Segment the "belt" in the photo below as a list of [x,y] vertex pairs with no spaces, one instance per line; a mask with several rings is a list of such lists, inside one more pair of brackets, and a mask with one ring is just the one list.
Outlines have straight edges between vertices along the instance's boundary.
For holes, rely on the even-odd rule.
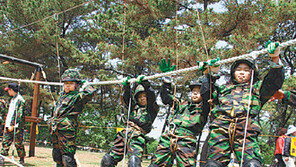
[[[175,124],[170,124],[169,129],[168,131],[170,135],[180,138],[186,138],[188,137],[192,139],[196,139],[196,138],[193,132],[185,128],[175,126],[177,125]],[[183,135],[178,135],[178,134],[182,134]],[[186,135],[183,134],[185,133]]]
[[148,133],[139,126],[133,122],[129,121],[128,123],[130,126],[132,128],[136,130],[140,131],[145,134],[146,134]]

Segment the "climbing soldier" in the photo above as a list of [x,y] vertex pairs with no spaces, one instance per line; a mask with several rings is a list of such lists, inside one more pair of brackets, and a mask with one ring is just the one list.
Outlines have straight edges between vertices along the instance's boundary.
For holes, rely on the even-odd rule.
[[[24,164],[25,151],[23,141],[23,137],[25,122],[25,112],[24,114],[25,101],[21,94],[19,93],[19,89],[20,89],[17,83],[9,83],[7,87],[4,90],[8,92],[9,96],[13,97],[10,101],[7,116],[6,115],[4,134],[2,146],[1,154],[5,156],[8,156],[9,148],[12,143],[14,143],[17,150],[18,155],[20,158],[19,162],[21,163],[19,164]],[[4,160],[1,156],[0,159],[0,164],[4,164]],[[5,104],[5,100],[1,99],[1,103]]]
[[271,100],[272,101],[276,99],[282,99],[282,103],[294,106],[296,106],[296,92],[292,91],[288,91],[278,90],[273,96]]
[[117,165],[117,163],[123,159],[125,151],[125,147],[129,158],[128,163],[128,167],[140,167],[146,140],[146,134],[150,132],[152,128],[152,124],[156,118],[159,108],[159,107],[156,103],[156,98],[155,93],[150,84],[147,80],[143,81],[144,76],[140,75],[137,80],[139,84],[136,88],[132,99],[132,92],[130,87],[129,78],[125,78],[123,82],[124,89],[123,98],[127,108],[131,105],[130,116],[128,123],[129,128],[121,131],[117,133],[114,141],[113,145],[108,153],[104,155],[100,165],[103,167],[113,167]]
[[[169,104],[172,109],[169,120],[169,130],[161,135],[159,143],[156,152],[153,157],[151,163],[149,167],[169,167],[173,165],[174,159],[176,159],[178,166],[183,167],[196,167],[196,158],[197,154],[196,149],[197,142],[196,140],[196,136],[200,135],[207,120],[210,109],[208,101],[209,99],[209,89],[208,92],[203,92],[201,86],[201,79],[194,80],[191,82],[189,87],[191,91],[191,101],[186,104],[181,104],[180,100],[176,99],[172,94],[172,85],[171,78],[166,77],[163,82],[160,94],[163,104]],[[167,64],[164,58],[160,63],[160,70],[163,72],[173,71],[175,66],[171,67],[169,59]]]
[[51,131],[53,147],[52,153],[53,159],[59,167],[76,167],[77,165],[74,157],[76,150],[76,140],[78,128],[78,116],[82,111],[85,104],[90,101],[95,90],[92,86],[88,85],[82,85],[83,83],[80,75],[78,71],[73,69],[69,69],[64,72],[61,78],[62,82],[64,83],[63,88],[64,89],[59,98],[54,109],[54,113],[53,118],[51,118],[49,122],[51,126]]
[[[231,153],[233,153],[238,161],[243,163],[242,167],[261,167],[262,159],[259,146],[257,139],[260,132],[260,128],[258,124],[255,120],[263,106],[278,89],[280,89],[284,80],[284,73],[282,65],[279,65],[279,48],[277,43],[270,43],[268,46],[268,51],[272,60],[269,66],[269,70],[263,81],[258,79],[258,72],[255,63],[252,59],[242,59],[234,62],[231,67],[231,77],[228,83],[219,87],[216,95],[218,103],[211,111],[212,116],[214,116],[214,119],[210,126],[211,131],[209,143],[209,157],[205,167],[224,167],[229,165]],[[203,84],[209,85],[211,83],[205,82]],[[249,118],[247,118],[247,114],[249,111]],[[246,135],[245,132],[245,128],[247,128]],[[242,153],[243,155],[243,162],[242,159]]]

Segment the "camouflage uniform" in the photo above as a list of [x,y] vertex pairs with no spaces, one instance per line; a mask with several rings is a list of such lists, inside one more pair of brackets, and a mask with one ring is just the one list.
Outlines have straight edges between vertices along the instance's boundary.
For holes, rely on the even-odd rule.
[[285,91],[284,98],[282,100],[283,103],[290,105],[296,106],[296,93],[292,91],[287,91],[286,93]]
[[[126,130],[123,130],[117,133],[115,137],[114,143],[111,148],[108,154],[106,154],[103,158],[101,165],[102,166],[104,165],[110,167],[116,166],[118,162],[122,160],[124,155],[124,150],[125,146],[129,159],[129,164],[135,162],[131,162],[131,157],[134,156],[139,161],[136,163],[140,165],[143,154],[144,148],[146,144],[146,134],[150,132],[152,128],[152,125],[158,113],[159,107],[156,103],[156,97],[154,91],[150,85],[149,81],[144,81],[139,85],[137,87],[133,99],[131,102],[131,109],[129,123],[128,121],[129,126],[127,138],[127,145],[125,142]],[[131,92],[130,85],[126,85],[128,86],[124,86],[124,91],[123,98],[127,108],[130,102]],[[147,106],[141,106],[137,100],[137,96],[142,92],[146,92],[147,102]]]
[[[15,118],[16,114],[14,113],[13,113],[10,124],[5,126],[16,126],[13,131],[10,132],[9,133],[7,128],[5,128],[5,134],[4,132],[2,147],[1,154],[5,156],[9,156],[8,155],[9,148],[13,141],[14,135],[14,130],[16,130],[15,133],[15,144],[18,155],[20,158],[24,158],[25,156],[25,151],[23,141],[23,137],[25,121],[25,115],[24,111],[25,101],[21,95],[20,94],[16,94],[16,96],[11,99],[11,101],[16,100],[17,100],[15,104],[15,108],[14,112],[18,112],[17,113],[17,118]],[[11,106],[10,106],[8,107],[13,107]]]
[[[161,135],[159,143],[157,150],[152,159],[150,167],[163,166],[172,166],[175,158],[179,167],[196,167],[196,158],[197,154],[196,149],[196,136],[202,132],[204,126],[207,121],[208,116],[210,109],[208,101],[209,97],[209,92],[204,92],[200,95],[203,97],[202,101],[197,103],[181,104],[179,100],[174,99],[170,93],[171,85],[166,83],[164,83],[161,90],[161,97],[164,104],[170,104],[171,107],[173,107],[172,112],[169,119],[170,124],[169,126],[169,130]],[[193,86],[202,86],[200,84]]]
[[[284,74],[282,66],[272,62],[269,70],[263,81],[258,79],[258,74],[254,62],[250,60],[245,59],[234,62],[231,68],[231,78],[230,83],[218,87],[217,94],[216,93],[218,103],[215,108],[212,109],[211,113],[214,119],[210,126],[211,131],[209,143],[209,155],[207,163],[210,167],[213,163],[220,164],[216,166],[226,166],[230,161],[230,157],[232,152],[234,153],[238,161],[241,161],[242,151],[244,136],[244,132],[249,101],[250,85],[249,83],[242,83],[240,84],[235,81],[234,74],[235,69],[239,64],[244,63],[248,64],[255,72],[250,107],[250,112],[247,128],[247,133],[244,154],[244,164],[253,161],[257,161],[257,164],[262,161],[260,150],[257,140],[257,138],[260,132],[260,128],[258,124],[254,119],[259,113],[262,107],[277,90],[280,89],[284,80]],[[204,85],[208,85],[210,84],[205,82]]]
[[[49,121],[51,125],[51,131],[53,147],[53,158],[57,165],[58,166],[62,166],[63,162],[63,155],[67,155],[74,159],[74,155],[76,151],[76,140],[78,128],[78,116],[82,111],[85,104],[90,101],[95,90],[92,86],[86,86],[82,91],[78,91],[79,86],[76,91],[71,91],[68,93],[62,92],[58,100],[54,109],[54,114],[53,118]],[[68,81],[72,78],[79,78],[74,81],[80,81],[80,76],[73,76],[74,74],[66,70],[62,77],[62,81]],[[73,166],[76,166],[76,162],[74,162]],[[71,76],[68,79],[67,80],[67,76]],[[79,75],[79,73],[75,74]]]

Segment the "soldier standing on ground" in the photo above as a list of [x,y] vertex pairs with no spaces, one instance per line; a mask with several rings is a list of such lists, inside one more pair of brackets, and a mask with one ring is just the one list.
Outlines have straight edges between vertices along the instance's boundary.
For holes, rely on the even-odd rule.
[[56,163],[58,167],[76,167],[77,165],[74,156],[76,152],[76,140],[78,128],[78,116],[82,111],[86,103],[91,100],[93,94],[95,90],[92,86],[88,85],[84,86],[82,83],[81,77],[78,71],[73,69],[69,69],[64,72],[61,78],[62,82],[64,83],[63,87],[64,89],[59,98],[56,104],[54,111],[54,116],[49,122],[51,126],[51,131],[53,147],[52,153],[53,159]]
[[[19,92],[19,87],[17,83],[9,83],[8,85],[5,89],[12,98],[9,104],[8,112],[6,117],[4,130],[4,134],[2,146],[1,154],[5,156],[8,156],[9,148],[13,142],[14,142],[18,155],[20,158],[20,164],[24,164],[25,150],[23,142],[23,136],[25,121],[25,115],[24,111],[25,101]],[[0,163],[4,165],[4,160],[1,156],[0,159]],[[5,100],[1,99],[1,103],[5,104]]]

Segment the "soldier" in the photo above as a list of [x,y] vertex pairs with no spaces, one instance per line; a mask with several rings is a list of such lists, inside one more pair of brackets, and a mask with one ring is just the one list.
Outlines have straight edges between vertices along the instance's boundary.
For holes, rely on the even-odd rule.
[[51,118],[49,122],[51,125],[51,131],[53,147],[52,153],[53,159],[56,163],[58,167],[76,167],[77,165],[74,157],[76,150],[76,137],[78,129],[78,116],[82,111],[85,104],[91,99],[93,94],[95,90],[92,86],[88,85],[82,85],[82,81],[80,75],[78,71],[73,69],[69,69],[64,72],[61,78],[62,82],[64,83],[63,88],[64,89],[59,98],[54,109],[54,113],[53,118]]
[[[219,86],[216,95],[218,103],[211,111],[211,113],[214,119],[210,126],[211,131],[209,143],[209,153],[208,160],[205,167],[225,167],[230,161],[231,152],[235,154],[236,159],[240,162],[241,160],[243,144],[245,145],[243,160],[243,167],[261,167],[262,159],[259,146],[257,139],[260,132],[260,127],[254,118],[258,115],[263,106],[278,89],[280,89],[284,80],[284,73],[282,65],[279,65],[279,49],[275,43],[268,44],[269,55],[271,56],[272,62],[270,62],[269,71],[262,81],[258,78],[257,68],[254,61],[249,59],[242,59],[234,62],[231,67],[231,77],[229,83]],[[244,141],[248,108],[250,107],[247,128],[246,140]],[[251,92],[251,100],[249,104],[249,96]],[[204,82],[205,86],[211,83]],[[251,83],[253,87],[250,92]]]
[[[166,78],[163,83],[160,94],[163,103],[168,104],[173,108],[169,120],[169,130],[161,135],[158,146],[156,152],[153,157],[151,163],[149,167],[153,167],[164,166],[168,167],[173,165],[174,159],[176,159],[178,166],[183,167],[196,167],[196,158],[197,154],[196,149],[196,143],[197,145],[196,137],[202,132],[203,128],[207,121],[208,116],[210,109],[208,101],[209,99],[209,92],[201,92],[201,80],[198,79],[191,82],[190,86],[191,94],[191,101],[186,104],[181,104],[180,100],[174,98],[170,92],[172,92],[172,85],[170,78]],[[170,68],[170,60],[167,65],[164,59],[160,64],[160,68],[162,72],[171,71],[174,67]]]
[[[25,151],[23,141],[23,136],[25,121],[25,115],[24,111],[25,101],[19,92],[19,87],[17,83],[9,83],[8,86],[4,90],[8,92],[9,96],[13,97],[12,98],[9,105],[7,116],[5,121],[4,138],[3,140],[1,154],[5,156],[8,156],[9,148],[13,141],[17,150],[18,155],[20,158],[20,164],[24,164]],[[0,159],[0,163],[4,165],[4,160],[1,156]],[[1,99],[1,103],[5,104],[5,100]]]
[[296,93],[293,91],[288,91],[278,90],[273,96],[271,100],[272,101],[276,99],[282,99],[282,101],[284,104],[293,105],[291,106],[296,106]]
[[[131,101],[131,107],[130,118],[127,122],[129,126],[127,137],[127,141],[125,143],[126,135],[126,129],[123,130],[117,133],[112,147],[109,152],[105,154],[101,162],[101,167],[112,167],[116,166],[118,162],[122,160],[124,155],[124,150],[126,146],[126,148],[129,159],[128,164],[129,167],[140,167],[144,149],[146,138],[146,134],[150,132],[152,128],[152,124],[156,118],[159,108],[159,107],[156,103],[156,98],[155,93],[148,81],[142,81],[144,76],[139,76],[138,81],[139,85],[136,87],[133,99],[131,97],[132,94],[129,82],[128,83],[129,78],[124,79],[123,83],[124,89],[123,98],[127,108],[128,108]],[[132,99],[132,101],[129,100]]]

